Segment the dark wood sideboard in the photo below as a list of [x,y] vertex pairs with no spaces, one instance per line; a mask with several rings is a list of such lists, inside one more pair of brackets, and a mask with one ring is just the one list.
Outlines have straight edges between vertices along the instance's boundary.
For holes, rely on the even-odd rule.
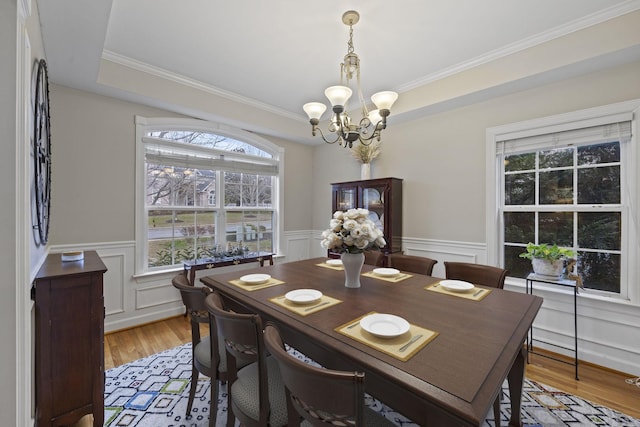
[[108,270],[95,251],[85,251],[83,261],[62,262],[60,253],[48,255],[34,281],[32,295],[35,301],[35,354],[36,426],[53,426],[72,425],[86,414],[93,414],[94,426],[102,426],[104,418],[104,317],[103,274]]

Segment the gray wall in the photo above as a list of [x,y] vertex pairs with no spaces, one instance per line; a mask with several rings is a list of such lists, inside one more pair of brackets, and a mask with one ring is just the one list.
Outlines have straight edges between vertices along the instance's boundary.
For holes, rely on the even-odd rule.
[[[403,237],[485,243],[485,131],[489,127],[640,98],[640,62],[625,65],[498,98],[406,123],[396,124],[390,115],[388,128],[383,135],[382,155],[372,163],[372,177],[394,176],[404,179],[403,192]],[[329,183],[344,180],[359,179],[359,164],[339,148],[325,144],[317,148],[314,157],[314,193],[319,195],[314,201],[314,229],[327,228],[331,210]]]
[[[177,114],[61,86],[51,85],[53,191],[52,198],[51,245],[128,241],[134,240],[135,186],[135,115],[150,117],[180,117]],[[265,137],[285,149],[284,160],[284,230],[309,230],[311,226],[311,175],[313,151],[311,147],[269,137]]]

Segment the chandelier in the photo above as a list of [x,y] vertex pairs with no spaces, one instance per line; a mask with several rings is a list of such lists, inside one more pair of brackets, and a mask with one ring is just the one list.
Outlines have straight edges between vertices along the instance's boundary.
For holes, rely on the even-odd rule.
[[[357,11],[349,10],[342,15],[342,22],[349,27],[349,37],[347,53],[340,65],[340,85],[330,87],[325,90],[325,94],[332,106],[333,115],[328,128],[329,132],[333,133],[334,137],[327,139],[322,131],[318,126],[321,117],[327,108],[325,104],[318,102],[311,102],[304,105],[303,109],[309,117],[313,136],[318,132],[326,143],[332,144],[338,142],[340,146],[352,148],[354,142],[358,141],[364,145],[369,145],[375,140],[379,141],[382,130],[386,128],[386,120],[390,113],[390,109],[398,96],[397,92],[385,91],[375,93],[371,98],[377,109],[368,112],[361,89],[360,74],[360,61],[358,55],[354,52],[353,39],[353,26],[359,21],[360,17]],[[353,92],[349,86],[355,78],[357,93],[361,106],[361,113],[362,117],[358,123],[353,122],[347,111],[347,103]]]

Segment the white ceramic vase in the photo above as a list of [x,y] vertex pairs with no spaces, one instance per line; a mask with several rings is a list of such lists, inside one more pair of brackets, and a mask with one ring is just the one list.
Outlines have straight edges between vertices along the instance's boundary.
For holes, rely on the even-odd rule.
[[361,180],[367,180],[371,178],[371,164],[369,163],[362,163],[361,166]]
[[559,278],[562,274],[564,265],[564,260],[560,259],[555,261],[551,261],[546,259],[538,258],[532,258],[532,266],[534,273],[538,275],[551,277],[555,278]]
[[361,286],[360,281],[360,276],[362,267],[364,263],[364,253],[345,253],[347,252],[341,254],[341,257],[345,274],[345,287],[350,288],[358,288]]

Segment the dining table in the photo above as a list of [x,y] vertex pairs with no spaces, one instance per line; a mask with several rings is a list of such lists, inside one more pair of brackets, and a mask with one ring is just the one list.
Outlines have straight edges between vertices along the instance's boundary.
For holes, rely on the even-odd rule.
[[[256,313],[277,326],[287,344],[327,368],[365,372],[365,391],[420,426],[481,426],[502,391],[503,382],[508,381],[511,406],[509,426],[521,426],[520,407],[525,370],[525,339],[542,303],[542,298],[529,294],[475,285],[470,291],[456,292],[444,287],[444,279],[402,271],[391,275],[378,275],[375,266],[363,265],[359,288],[345,288],[345,273],[340,265],[330,264],[324,257],[299,261],[277,263],[273,266],[207,275],[200,279],[202,283],[222,295],[226,304],[233,310]],[[373,315],[389,315],[403,319],[410,326],[401,335],[388,337],[373,333],[362,324]],[[313,290],[318,299],[298,302],[289,295],[291,291],[305,295],[310,292],[301,290]],[[257,273],[269,278],[258,283],[250,281]]]

